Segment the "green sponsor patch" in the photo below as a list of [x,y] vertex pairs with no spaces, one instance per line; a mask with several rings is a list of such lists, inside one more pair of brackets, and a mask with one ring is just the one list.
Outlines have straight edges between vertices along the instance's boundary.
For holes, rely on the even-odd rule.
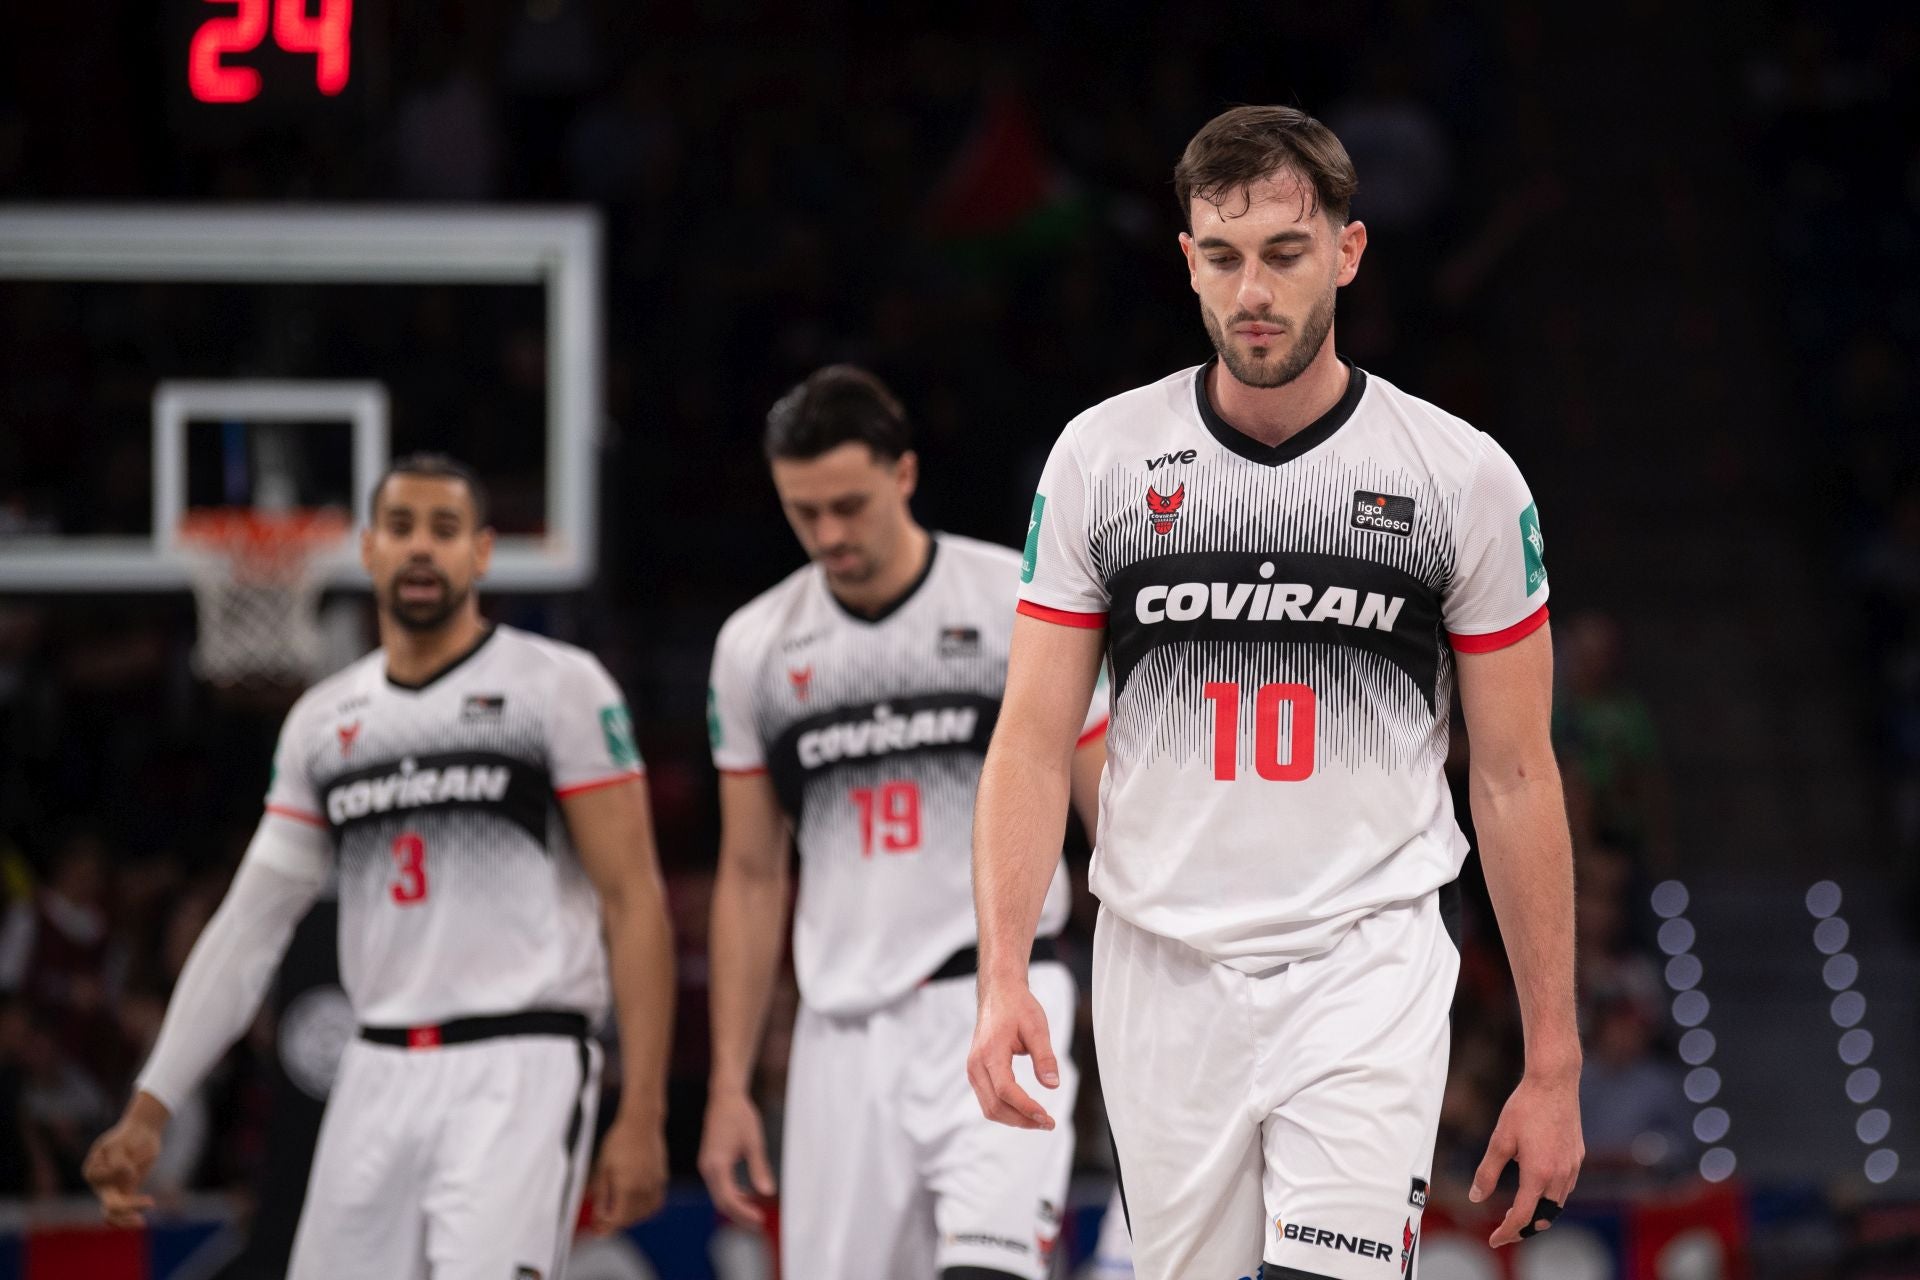
[[717,691],[710,685],[707,692],[706,708],[707,728],[711,749],[719,750],[723,743],[723,730],[717,702]]
[[1031,511],[1025,543],[1021,577],[1022,583],[1031,583],[1036,569],[1040,532],[1046,501],[1045,495],[1036,493]]
[[1520,514],[1519,521],[1522,539],[1526,594],[1530,596],[1547,583],[1547,573],[1544,563],[1544,541],[1535,504],[1531,504]]
[[621,703],[602,708],[599,714],[603,734],[610,758],[615,765],[624,767],[637,765],[640,759],[634,739],[632,720],[627,707]]

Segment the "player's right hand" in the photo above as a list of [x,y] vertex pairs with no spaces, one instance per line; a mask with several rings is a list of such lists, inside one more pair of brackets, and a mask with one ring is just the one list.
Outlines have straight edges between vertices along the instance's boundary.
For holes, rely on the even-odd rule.
[[144,1211],[153,1208],[154,1198],[139,1191],[161,1150],[166,1118],[151,1114],[160,1104],[139,1094],[122,1119],[95,1141],[83,1164],[82,1173],[101,1201],[105,1221],[114,1227],[134,1227],[144,1224]]
[[[775,1195],[775,1183],[767,1157],[761,1116],[751,1099],[742,1091],[712,1093],[705,1115],[698,1166],[717,1208],[731,1220],[744,1226],[759,1228],[765,1226],[765,1212],[756,1200],[769,1200]],[[744,1160],[751,1191],[739,1183],[735,1169]]]
[[1046,1013],[1023,981],[990,989],[983,984],[976,1026],[966,1072],[985,1117],[1016,1128],[1050,1130],[1056,1125],[1049,1113],[1029,1096],[1015,1077],[1012,1060],[1019,1055],[1030,1056],[1038,1081],[1048,1089],[1059,1087],[1058,1066],[1051,1047]]

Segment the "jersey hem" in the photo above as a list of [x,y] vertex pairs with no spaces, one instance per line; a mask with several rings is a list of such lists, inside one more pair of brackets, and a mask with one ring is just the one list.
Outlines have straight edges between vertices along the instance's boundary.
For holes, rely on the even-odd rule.
[[311,826],[324,829],[328,824],[320,815],[278,804],[266,804],[265,812],[299,822]]
[[645,778],[645,769],[638,769],[613,775],[555,788],[554,795],[558,798],[564,799],[574,795],[603,788],[632,780]]
[[1086,629],[1098,629],[1106,626],[1108,618],[1107,612],[1088,613],[1057,609],[1022,599],[1017,603],[1017,613],[1055,624]]
[[1498,631],[1482,634],[1468,634],[1448,633],[1449,642],[1455,651],[1469,653],[1487,653],[1511,646],[1536,631],[1548,621],[1548,606],[1543,604],[1539,609],[1516,624]]
[[739,767],[732,767],[716,765],[716,771],[722,775],[739,776],[755,776],[764,775],[769,772],[768,767],[764,765]]

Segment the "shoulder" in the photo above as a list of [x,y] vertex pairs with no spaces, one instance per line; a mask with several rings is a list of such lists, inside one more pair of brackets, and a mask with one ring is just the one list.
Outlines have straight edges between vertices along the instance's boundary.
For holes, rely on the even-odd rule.
[[384,680],[384,652],[376,649],[317,682],[300,695],[288,712],[285,722],[289,729],[353,712],[357,706],[364,704],[371,687]]
[[763,591],[729,615],[719,632],[715,647],[739,658],[751,658],[771,645],[792,620],[804,602],[816,568],[810,563],[795,570],[773,586]]
[[1493,438],[1464,419],[1404,390],[1383,377],[1368,372],[1366,391],[1359,410],[1375,426],[1404,436],[1410,449],[1423,460],[1430,471],[1447,487],[1466,487],[1489,456],[1505,457],[1504,452]]
[[996,579],[1016,570],[1022,561],[1021,552],[998,544],[951,533],[941,533],[937,535],[941,556],[948,557],[964,572],[991,577]]
[[1061,437],[1086,463],[1098,465],[1108,460],[1108,455],[1129,456],[1143,435],[1156,439],[1171,419],[1185,421],[1196,416],[1194,382],[1199,366],[1192,366],[1099,402],[1070,420]]
[[535,676],[543,674],[559,677],[583,670],[599,671],[603,666],[591,652],[577,645],[505,625],[498,625],[495,639],[521,672]]

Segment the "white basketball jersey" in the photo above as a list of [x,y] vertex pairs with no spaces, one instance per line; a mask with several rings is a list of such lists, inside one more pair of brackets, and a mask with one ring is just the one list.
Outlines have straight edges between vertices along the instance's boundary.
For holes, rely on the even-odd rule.
[[1466,849],[1443,777],[1455,651],[1488,651],[1519,640],[1545,623],[1547,589],[1539,522],[1525,483],[1508,455],[1483,432],[1356,368],[1335,408],[1281,445],[1268,447],[1232,429],[1210,406],[1204,365],[1110,399],[1071,421],[1051,453],[1030,518],[1020,611],[1058,623],[1105,628],[1114,707],[1102,815],[1090,886],[1105,906],[1133,924],[1248,971],[1324,951],[1358,918],[1388,903],[1418,898],[1455,878]]
[[[716,643],[708,709],[714,761],[723,772],[767,772],[794,827],[801,863],[793,948],[800,991],[809,1007],[832,1014],[877,1009],[906,993],[978,937],[971,896],[971,828],[979,772],[1002,701],[1020,562],[1012,550],[953,535],[936,534],[924,577],[883,616],[866,620],[837,602],[817,566],[804,567],[733,614]],[[1069,905],[1064,868],[1055,869],[1037,932],[1049,937],[1064,927]],[[1086,730],[1095,734],[1106,717],[1103,691],[1089,709]]]
[[609,988],[599,903],[570,840],[556,800],[576,792],[637,777],[642,770],[621,692],[596,659],[578,648],[497,625],[466,655],[417,688],[389,680],[383,651],[377,650],[309,690],[292,709],[283,728],[268,797],[268,812],[326,830],[338,879],[341,981],[363,1025],[408,1026],[536,1008],[574,1009],[598,1019],[607,1009]]

